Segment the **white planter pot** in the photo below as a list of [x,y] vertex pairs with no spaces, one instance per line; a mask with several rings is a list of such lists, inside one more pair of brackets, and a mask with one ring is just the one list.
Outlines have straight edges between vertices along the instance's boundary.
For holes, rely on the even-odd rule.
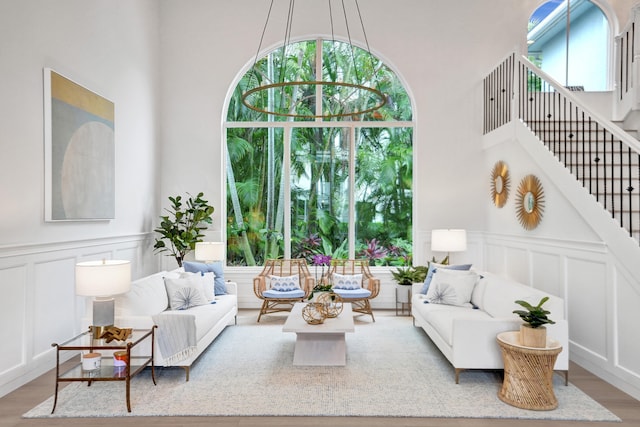
[[411,292],[412,286],[408,285],[402,285],[396,284],[396,302],[399,303],[409,303],[411,299]]

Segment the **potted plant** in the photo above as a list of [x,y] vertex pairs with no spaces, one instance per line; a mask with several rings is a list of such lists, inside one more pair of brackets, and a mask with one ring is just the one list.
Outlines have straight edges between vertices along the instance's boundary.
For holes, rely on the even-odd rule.
[[161,221],[160,226],[153,230],[161,235],[155,239],[154,248],[156,252],[169,252],[171,256],[175,257],[179,267],[182,267],[182,262],[187,254],[195,248],[195,244],[201,241],[204,235],[200,233],[208,228],[207,224],[212,224],[212,215],[215,209],[207,203],[209,202],[203,199],[203,194],[201,191],[195,198],[189,195],[183,206],[182,196],[170,197],[171,207],[167,210],[170,215],[160,216]]
[[405,268],[399,267],[396,270],[391,272],[393,278],[396,282],[397,296],[397,303],[408,303],[411,297],[411,290],[407,287],[412,285],[414,283],[424,282],[428,271],[428,267],[422,266],[411,267],[413,266]]
[[552,324],[556,323],[547,316],[551,313],[541,306],[550,298],[547,296],[541,299],[539,303],[535,306],[523,300],[516,300],[515,303],[520,305],[526,310],[515,310],[512,312],[516,314],[525,322],[520,329],[520,339],[521,345],[528,347],[542,348],[546,347],[546,324]]

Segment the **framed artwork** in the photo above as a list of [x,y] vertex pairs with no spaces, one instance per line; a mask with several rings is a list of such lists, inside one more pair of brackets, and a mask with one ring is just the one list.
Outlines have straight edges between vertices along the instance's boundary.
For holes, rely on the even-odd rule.
[[69,221],[106,220],[115,218],[115,155],[114,120],[115,110],[114,103],[48,68],[44,68],[44,123],[45,145],[45,221]]
[[544,210],[544,192],[540,181],[535,175],[527,175],[521,181],[517,192],[516,215],[524,229],[531,230],[537,227],[542,218]]

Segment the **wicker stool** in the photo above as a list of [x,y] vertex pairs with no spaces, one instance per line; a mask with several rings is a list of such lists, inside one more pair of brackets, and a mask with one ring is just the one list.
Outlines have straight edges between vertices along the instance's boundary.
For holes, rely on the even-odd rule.
[[547,340],[547,347],[541,348],[524,347],[519,344],[519,331],[510,331],[498,334],[497,341],[501,348],[504,365],[504,382],[497,396],[504,402],[520,408],[534,410],[548,410],[555,409],[558,404],[553,388],[553,372],[557,355],[562,351],[562,347],[558,341],[552,340]]

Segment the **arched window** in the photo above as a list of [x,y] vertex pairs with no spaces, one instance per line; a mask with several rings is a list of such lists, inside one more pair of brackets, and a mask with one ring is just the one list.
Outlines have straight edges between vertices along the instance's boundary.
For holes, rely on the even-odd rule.
[[[306,257],[310,262],[312,254],[330,255],[335,258],[369,258],[372,265],[404,265],[410,263],[412,251],[412,210],[413,130],[411,103],[406,91],[394,72],[367,51],[342,42],[317,39],[293,43],[275,50],[260,60],[240,79],[229,102],[226,123],[227,175],[227,262],[231,265],[261,265],[266,258]],[[330,105],[321,97],[301,96],[301,110],[329,112],[335,117],[328,119],[272,115],[264,112],[278,107],[281,101],[274,93],[253,101],[255,109],[248,108],[242,101],[242,95],[254,80],[259,79],[263,84],[277,81],[284,72],[294,74],[293,79],[312,79],[320,68],[326,81],[337,81],[342,76],[353,71],[354,64],[366,78],[375,72],[377,89],[385,94],[387,103],[375,111],[351,115],[340,109],[351,108],[339,102]],[[342,99],[344,94],[332,93],[332,99]],[[317,58],[324,62],[318,68]],[[336,91],[345,89],[332,87]]]
[[596,91],[607,91],[609,84],[610,32],[608,20],[602,10],[589,0],[551,0],[541,5],[531,16],[528,31],[528,55],[529,59],[561,84],[575,90]]

